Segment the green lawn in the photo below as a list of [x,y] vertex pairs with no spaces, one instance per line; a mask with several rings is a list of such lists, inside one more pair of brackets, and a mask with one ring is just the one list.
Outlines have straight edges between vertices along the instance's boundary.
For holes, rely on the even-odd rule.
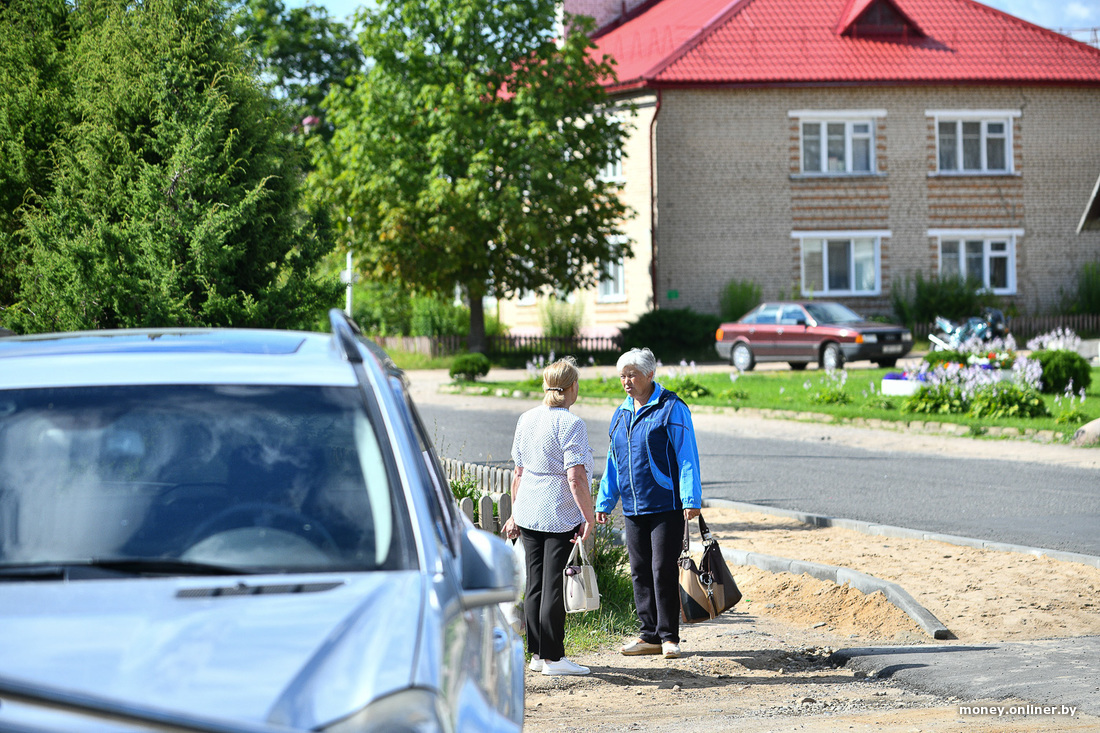
[[[694,373],[689,369],[679,369],[681,381],[669,377],[670,368],[664,367],[658,370],[657,381],[672,388],[692,406],[709,406],[717,408],[779,410],[791,413],[809,413],[832,416],[833,420],[874,419],[899,423],[920,422],[954,423],[969,427],[971,434],[980,435],[991,427],[1013,427],[1021,430],[1052,431],[1068,438],[1084,423],[1100,417],[1100,368],[1092,368],[1092,383],[1086,392],[1085,402],[1076,401],[1074,406],[1085,418],[1079,422],[1058,421],[1059,416],[1067,412],[1066,400],[1056,400],[1054,395],[1043,395],[1051,416],[1038,418],[972,418],[964,415],[942,414],[931,415],[905,412],[902,408],[905,397],[881,395],[881,379],[890,369],[851,369],[831,375],[817,370],[798,372],[787,370],[747,372],[731,379],[731,372]],[[624,393],[612,369],[606,378],[581,380],[580,399],[606,398],[610,401],[622,400]],[[542,394],[541,382],[525,380],[518,382],[486,381],[467,386],[470,391],[492,394],[521,392],[533,397]]]

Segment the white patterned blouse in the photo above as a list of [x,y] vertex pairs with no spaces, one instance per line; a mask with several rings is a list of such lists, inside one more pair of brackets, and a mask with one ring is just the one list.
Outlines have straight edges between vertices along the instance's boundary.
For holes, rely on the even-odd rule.
[[575,528],[584,521],[584,515],[577,505],[569,488],[566,473],[572,466],[584,466],[590,482],[594,468],[593,455],[583,421],[565,408],[553,408],[543,405],[526,412],[519,418],[512,447],[512,457],[517,468],[523,468],[512,514],[517,526],[544,532],[566,532]]

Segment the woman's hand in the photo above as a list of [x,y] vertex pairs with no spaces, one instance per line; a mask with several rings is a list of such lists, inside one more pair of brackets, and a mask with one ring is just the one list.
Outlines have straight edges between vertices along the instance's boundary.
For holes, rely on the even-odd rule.
[[701,515],[701,509],[697,508],[684,508],[684,517],[687,522]]
[[601,524],[607,524],[609,520],[609,514],[602,512],[597,511],[595,514],[595,519],[596,523]]
[[520,535],[520,530],[514,521],[514,517],[509,517],[502,528],[501,533],[502,536],[508,539],[517,539]]

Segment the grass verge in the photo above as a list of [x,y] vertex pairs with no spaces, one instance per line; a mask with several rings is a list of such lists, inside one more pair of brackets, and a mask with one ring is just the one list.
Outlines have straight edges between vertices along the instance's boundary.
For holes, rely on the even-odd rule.
[[[731,371],[702,373],[664,367],[658,370],[657,381],[675,391],[692,406],[739,409],[748,408],[785,411],[795,418],[799,412],[826,415],[839,421],[859,419],[898,423],[923,422],[953,423],[965,426],[971,435],[983,435],[991,427],[1014,428],[1020,431],[1051,431],[1065,439],[1070,438],[1080,425],[1100,417],[1100,367],[1092,368],[1092,384],[1086,392],[1085,402],[1074,405],[1078,420],[1066,422],[1070,412],[1065,399],[1055,395],[1042,395],[1051,416],[1031,418],[1008,417],[996,418],[975,418],[957,414],[917,414],[902,410],[905,397],[884,395],[881,388],[883,376],[891,369],[854,369],[832,374],[820,371],[764,371],[735,374]],[[605,398],[619,401],[625,395],[613,368],[604,377],[580,381],[581,398]],[[517,392],[534,397],[541,394],[541,384],[531,380],[506,382],[481,381],[470,391],[488,394],[513,394]]]

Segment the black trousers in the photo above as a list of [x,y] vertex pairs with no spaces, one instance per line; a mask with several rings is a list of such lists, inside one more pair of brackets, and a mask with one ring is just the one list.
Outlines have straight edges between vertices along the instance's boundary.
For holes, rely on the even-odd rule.
[[679,642],[679,624],[680,616],[678,570],[677,562],[682,549],[684,526],[684,518],[682,510],[656,513],[624,516],[625,537],[628,551],[636,607],[640,622],[639,638],[648,643]]
[[576,529],[561,533],[549,533],[520,527],[525,550],[527,579],[524,606],[528,651],[544,660],[558,661],[564,656],[565,614],[563,574],[573,547],[571,540],[577,533],[580,525]]

